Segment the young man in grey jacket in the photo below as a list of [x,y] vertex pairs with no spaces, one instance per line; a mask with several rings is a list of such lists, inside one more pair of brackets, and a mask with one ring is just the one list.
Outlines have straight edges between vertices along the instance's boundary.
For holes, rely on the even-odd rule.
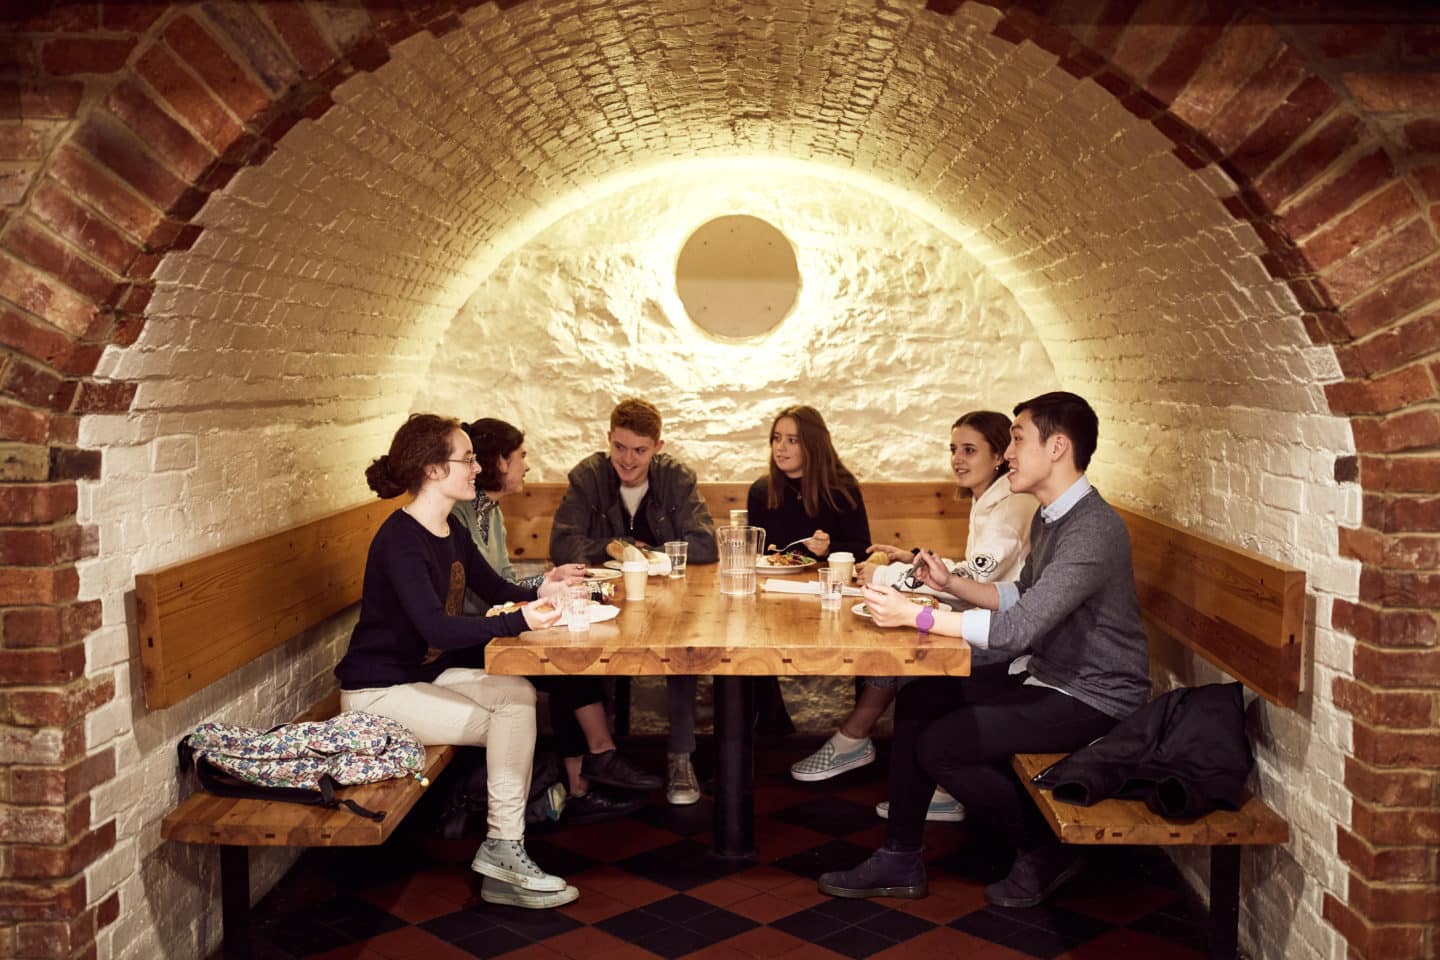
[[1128,533],[1122,521],[1084,476],[1098,437],[1098,420],[1087,402],[1072,393],[1054,392],[1018,404],[1007,451],[1012,491],[1033,493],[1042,505],[1032,520],[1030,554],[1017,583],[982,583],[951,576],[935,554],[925,551],[922,579],[934,588],[959,596],[977,609],[933,614],[891,589],[866,589],[866,602],[878,623],[964,637],[974,648],[1005,652],[1013,660],[976,668],[967,678],[921,678],[904,687],[897,700],[889,782],[889,820],[884,846],[857,868],[821,875],[820,891],[838,897],[922,897],[928,892],[921,844],[928,802],[937,783],[963,803],[968,815],[1005,838],[1018,852],[1007,877],[984,888],[989,903],[1016,908],[1039,905],[1082,867],[1079,853],[1058,843],[1008,764],[1012,753],[1070,752],[1101,736],[1145,703],[1149,695],[1148,652],[1135,590]]
[[[612,542],[625,541],[660,549],[668,539],[688,542],[687,562],[694,565],[718,562],[718,547],[711,515],[698,490],[695,471],[662,452],[661,417],[657,408],[642,398],[622,399],[612,412],[607,440],[610,450],[589,456],[570,471],[568,487],[553,520],[549,551],[553,563],[602,563],[608,558],[607,549]],[[667,676],[667,704],[670,724],[667,770],[667,800],[675,805],[697,804],[701,795],[690,756],[695,750],[694,716],[697,678],[692,676]]]

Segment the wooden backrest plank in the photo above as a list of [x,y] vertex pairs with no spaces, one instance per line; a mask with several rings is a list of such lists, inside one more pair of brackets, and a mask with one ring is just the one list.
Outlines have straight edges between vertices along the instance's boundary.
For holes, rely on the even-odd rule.
[[[147,702],[154,709],[174,703],[358,600],[369,539],[398,501],[371,501],[295,528],[136,577],[136,591]],[[1292,706],[1298,701],[1303,650],[1304,573],[1295,568],[1130,510],[1120,509],[1132,539],[1136,580],[1142,608],[1152,623],[1279,705]],[[956,499],[952,482],[865,483],[864,492],[874,540],[905,546],[928,546],[952,558],[964,552],[970,502]],[[537,483],[504,502],[507,537],[515,559],[546,559],[553,516],[565,489],[564,483]],[[703,482],[699,488],[717,522],[727,523],[730,508],[745,504],[748,482]]]
[[377,527],[398,505],[396,501],[370,501],[287,530],[137,576],[136,595],[147,704],[153,709],[171,705],[359,600],[367,547]]
[[[955,484],[946,482],[897,483],[879,482],[862,485],[872,536],[877,542],[886,542],[906,547],[926,546],[950,557],[958,557],[964,550],[968,528],[969,500],[955,500]],[[513,559],[548,560],[551,523],[567,485],[563,483],[532,483],[518,496],[505,499],[503,506],[508,544]],[[700,482],[699,489],[717,525],[728,524],[729,510],[746,506],[749,482]]]
[[1130,532],[1136,584],[1142,609],[1152,624],[1246,684],[1251,689],[1278,705],[1294,708],[1300,695],[1304,644],[1304,604],[1305,574],[1301,570],[1155,518],[1118,508]]

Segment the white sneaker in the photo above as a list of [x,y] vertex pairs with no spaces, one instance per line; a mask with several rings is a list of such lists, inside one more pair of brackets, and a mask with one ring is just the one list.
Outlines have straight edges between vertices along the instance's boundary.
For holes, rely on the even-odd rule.
[[482,875],[532,891],[545,892],[561,892],[568,886],[563,878],[547,874],[530,858],[521,840],[488,839],[483,842],[473,858],[471,868]]
[[867,737],[856,750],[843,753],[837,751],[833,738],[826,741],[816,752],[792,765],[791,774],[794,779],[803,782],[814,782],[828,779],[850,770],[866,766],[875,760],[876,752],[871,740]]
[[689,754],[667,754],[667,779],[666,796],[668,804],[681,806],[697,804],[701,798],[701,793]]
[[[965,811],[963,805],[947,792],[937,787],[927,810],[926,820],[938,822],[959,822],[965,820]],[[888,819],[889,809],[889,801],[882,801],[876,805],[876,813],[880,818]]]
[[481,899],[488,903],[532,909],[547,909],[562,906],[578,899],[578,888],[568,885],[558,892],[536,892],[486,876],[482,880]]

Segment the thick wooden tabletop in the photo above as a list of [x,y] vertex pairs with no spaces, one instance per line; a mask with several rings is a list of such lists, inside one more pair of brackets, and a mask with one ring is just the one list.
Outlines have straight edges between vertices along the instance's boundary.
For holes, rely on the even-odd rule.
[[[574,634],[562,626],[491,641],[486,648],[486,669],[491,673],[517,675],[654,675],[857,676],[969,675],[971,651],[962,639],[920,634],[914,629],[882,628],[851,611],[860,599],[846,596],[839,611],[821,611],[818,596],[764,592],[765,573],[759,576],[761,589],[752,597],[736,597],[719,594],[717,565],[691,566],[683,579],[649,577],[645,599],[629,602],[617,580],[619,617]],[[816,581],[814,570],[783,577],[796,584]]]

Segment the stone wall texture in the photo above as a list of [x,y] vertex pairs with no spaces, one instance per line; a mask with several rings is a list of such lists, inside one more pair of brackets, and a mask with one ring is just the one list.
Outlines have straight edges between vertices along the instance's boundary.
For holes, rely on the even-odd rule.
[[[385,3],[52,4],[0,16],[0,825],[0,957],[202,957],[217,943],[217,879],[213,853],[160,842],[158,820],[178,795],[169,755],[176,736],[204,718],[283,720],[322,690],[354,614],[338,616],[168,711],[144,707],[130,594],[135,573],[285,527],[363,498],[361,470],[410,410],[507,416],[529,431],[535,479],[552,480],[600,441],[603,416],[617,395],[639,391],[661,402],[675,447],[709,479],[746,479],[762,469],[768,418],[786,401],[814,402],[830,417],[843,455],[866,480],[939,477],[945,428],[958,412],[1059,386],[1089,396],[1103,419],[1093,476],[1105,493],[1306,570],[1311,660],[1299,710],[1252,706],[1261,791],[1293,824],[1290,845],[1246,857],[1242,943],[1256,957],[1426,957],[1440,951],[1440,787],[1438,783],[1440,377],[1440,28],[1420,4],[1347,14],[1344,5],[1259,4],[1252,13],[1188,0],[1106,6],[1054,0],[714,3],[679,0]],[[791,237],[805,284],[793,316],[758,344],[724,344],[692,329],[668,280],[680,242],[707,217],[737,211],[764,217]],[[1209,665],[1157,649],[1157,684],[1215,679]],[[283,854],[256,868],[257,891],[286,867]]]

